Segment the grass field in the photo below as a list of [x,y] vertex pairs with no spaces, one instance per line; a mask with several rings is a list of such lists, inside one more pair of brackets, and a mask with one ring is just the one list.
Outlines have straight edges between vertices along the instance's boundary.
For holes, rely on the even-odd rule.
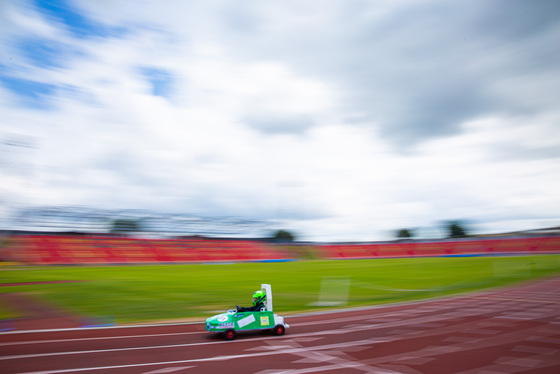
[[[331,261],[306,261],[275,263],[246,263],[206,265],[201,264],[181,265],[84,267],[24,267],[1,271],[0,283],[71,281],[78,282],[33,284],[1,287],[0,292],[22,292],[30,294],[84,316],[112,318],[116,323],[124,323],[191,318],[201,319],[239,304],[245,306],[251,304],[251,295],[263,283],[272,284],[274,311],[281,314],[325,309],[313,303],[321,301],[328,305],[332,301],[344,306],[372,305],[441,296],[489,287],[493,287],[560,273],[560,255],[517,256],[380,259]],[[0,304],[0,318],[14,317],[14,311]]]

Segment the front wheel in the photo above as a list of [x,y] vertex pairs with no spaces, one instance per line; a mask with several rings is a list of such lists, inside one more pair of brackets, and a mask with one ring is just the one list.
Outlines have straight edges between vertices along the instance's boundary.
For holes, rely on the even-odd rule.
[[285,327],[282,325],[276,325],[273,330],[274,334],[278,336],[283,335],[285,332]]
[[226,340],[234,340],[236,336],[236,332],[234,330],[230,329],[230,330],[225,331],[224,335]]

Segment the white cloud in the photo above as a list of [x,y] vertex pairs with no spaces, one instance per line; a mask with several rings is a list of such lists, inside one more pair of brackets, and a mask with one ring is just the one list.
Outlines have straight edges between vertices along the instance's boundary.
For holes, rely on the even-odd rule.
[[[446,4],[451,18],[443,23],[446,31],[454,26],[472,40],[448,50],[435,44],[447,45],[452,36],[439,33],[431,9],[442,10],[442,2],[378,3],[328,2],[319,8],[312,2],[292,4],[255,2],[252,8],[243,8],[226,1],[203,2],[149,2],[77,1],[76,6],[98,22],[124,27],[126,32],[105,37],[75,38],[65,27],[37,14],[29,3],[3,2],[9,14],[3,16],[15,30],[0,35],[2,46],[9,47],[17,62],[0,61],[0,76],[23,77],[57,86],[48,110],[20,107],[17,94],[0,84],[1,131],[31,136],[38,141],[31,160],[33,172],[22,189],[23,176],[3,179],[2,200],[16,203],[54,205],[87,205],[108,208],[140,208],[207,215],[237,215],[279,220],[308,240],[383,240],[400,228],[433,226],[446,219],[469,219],[482,229],[527,226],[558,222],[560,137],[558,125],[556,70],[550,66],[537,73],[539,61],[526,60],[513,67],[504,62],[525,48],[544,51],[558,27],[524,40],[524,48],[504,46],[500,53],[488,54],[487,40],[469,26],[482,12],[463,1],[458,8]],[[20,56],[11,36],[36,34],[69,47],[59,52],[60,66],[40,66]],[[153,68],[166,72],[171,88],[168,97],[157,96],[141,68]],[[459,8],[469,11],[464,19],[459,18]],[[412,10],[418,11],[410,24]]]

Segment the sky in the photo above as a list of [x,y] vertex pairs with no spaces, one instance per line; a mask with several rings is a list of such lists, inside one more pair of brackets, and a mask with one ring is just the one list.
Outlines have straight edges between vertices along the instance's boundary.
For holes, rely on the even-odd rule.
[[560,226],[560,2],[553,0],[401,0],[249,1],[109,0],[0,0],[0,215],[7,217],[16,207],[77,206],[105,209],[143,209],[163,213],[264,220],[294,232],[299,239],[315,241],[366,241],[390,239],[399,228],[415,229],[418,237],[440,235],[443,221],[462,220],[473,234]]

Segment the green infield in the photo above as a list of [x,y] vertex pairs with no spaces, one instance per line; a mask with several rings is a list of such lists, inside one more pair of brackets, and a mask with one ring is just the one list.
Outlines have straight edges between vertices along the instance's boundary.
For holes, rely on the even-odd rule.
[[[83,316],[95,318],[109,318],[117,323],[126,323],[183,319],[191,318],[200,320],[237,305],[250,306],[252,293],[263,283],[272,284],[274,311],[283,315],[299,312],[323,310],[334,307],[349,307],[408,301],[417,299],[435,297],[504,285],[550,275],[560,274],[560,255],[535,256],[452,257],[322,261],[304,261],[273,263],[198,264],[176,265],[84,267],[77,266],[57,267],[24,267],[2,272],[0,292],[19,292],[28,294]],[[13,316],[14,312],[5,305],[0,305],[0,316]]]

